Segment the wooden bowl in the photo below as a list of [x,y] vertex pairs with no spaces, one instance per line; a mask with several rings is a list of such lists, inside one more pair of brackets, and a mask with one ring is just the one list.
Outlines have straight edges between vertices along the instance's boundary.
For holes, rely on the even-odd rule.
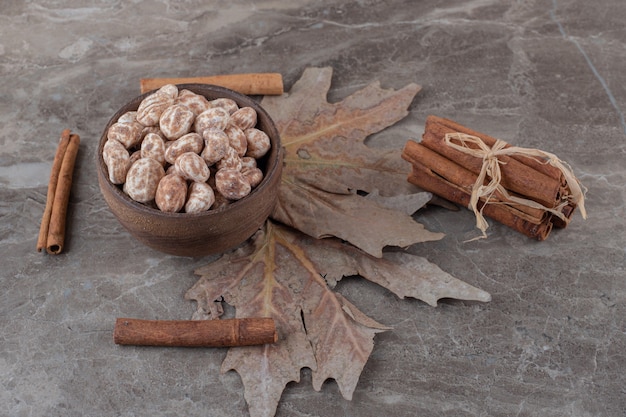
[[249,106],[257,111],[257,128],[263,131],[269,136],[271,143],[271,151],[257,162],[264,174],[262,182],[247,196],[226,206],[201,213],[167,213],[134,201],[122,191],[121,187],[110,182],[108,178],[108,171],[103,159],[102,153],[109,127],[125,112],[137,110],[140,103],[150,92],[137,97],[125,105],[114,114],[104,130],[99,142],[97,156],[97,172],[100,189],[111,211],[132,236],[144,244],[156,250],[169,254],[193,257],[221,253],[238,246],[254,234],[268,218],[276,203],[282,168],[282,151],[279,134],[272,120],[266,111],[249,97],[219,86],[200,84],[180,84],[179,90],[188,89],[211,100],[222,97],[233,99],[240,107]]

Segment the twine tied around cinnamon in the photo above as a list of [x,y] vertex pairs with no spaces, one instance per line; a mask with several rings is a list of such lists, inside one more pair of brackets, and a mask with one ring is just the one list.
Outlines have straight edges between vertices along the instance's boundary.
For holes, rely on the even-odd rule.
[[[479,238],[485,238],[488,224],[483,215],[483,208],[488,204],[500,204],[490,200],[492,195],[497,192],[501,193],[509,202],[546,211],[562,219],[566,216],[561,212],[564,206],[571,203],[579,207],[582,217],[586,220],[586,211],[584,205],[584,195],[586,190],[576,178],[570,166],[554,154],[536,149],[508,146],[508,142],[497,139],[491,148],[479,137],[459,132],[446,133],[444,140],[447,146],[469,155],[482,159],[482,166],[476,181],[473,185],[468,208],[472,210],[476,217],[476,227],[483,233]],[[550,164],[561,171],[569,188],[570,192],[561,202],[554,207],[547,207],[533,200],[510,195],[506,189],[501,185],[502,176],[499,164],[505,164],[497,157],[504,156],[521,155],[535,159],[542,163]],[[481,198],[485,200],[483,205],[479,210],[478,203]],[[479,148],[470,147],[471,143]],[[460,143],[455,143],[452,139],[456,139]],[[488,176],[489,182],[484,184]]]

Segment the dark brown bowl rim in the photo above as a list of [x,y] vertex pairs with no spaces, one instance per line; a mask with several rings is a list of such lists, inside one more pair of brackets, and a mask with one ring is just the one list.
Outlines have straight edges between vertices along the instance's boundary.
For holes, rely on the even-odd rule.
[[223,97],[235,99],[238,103],[243,102],[265,116],[269,122],[269,126],[264,129],[265,133],[269,135],[272,141],[272,148],[265,161],[266,171],[260,184],[252,190],[248,196],[218,208],[199,213],[165,212],[133,200],[118,186],[110,182],[102,155],[103,148],[107,138],[107,132],[110,126],[118,120],[121,115],[129,111],[137,110],[140,102],[146,97],[152,94],[157,90],[151,90],[136,97],[125,103],[109,120],[100,138],[96,157],[98,169],[104,180],[104,185],[114,193],[123,203],[140,212],[165,218],[180,219],[191,219],[210,216],[216,216],[224,212],[235,209],[241,205],[246,204],[250,197],[263,192],[270,182],[271,176],[276,173],[282,163],[282,147],[279,133],[272,118],[261,105],[248,96],[227,88],[210,84],[185,83],[187,84],[175,84],[179,90],[188,89],[198,94],[198,90],[210,89],[215,98]]

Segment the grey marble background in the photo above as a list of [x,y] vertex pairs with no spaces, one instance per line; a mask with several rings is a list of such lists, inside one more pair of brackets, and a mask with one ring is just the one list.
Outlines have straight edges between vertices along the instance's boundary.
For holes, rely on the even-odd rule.
[[[196,306],[182,298],[195,281],[193,269],[211,260],[165,256],[138,244],[117,223],[99,194],[94,165],[96,143],[105,124],[118,107],[139,93],[139,78],[253,72],[281,72],[288,90],[307,66],[332,66],[335,72],[329,99],[334,102],[378,79],[384,88],[399,88],[413,81],[423,85],[405,120],[371,138],[371,146],[401,147],[409,137],[420,137],[427,114],[443,116],[518,145],[548,150],[569,162],[587,188],[588,221],[576,214],[572,224],[539,244],[495,223],[489,230],[489,239],[466,243],[476,233],[470,212],[430,208],[415,216],[432,230],[446,233],[444,240],[409,247],[452,274],[491,293],[494,301],[484,304],[446,300],[436,309],[415,300],[400,300],[382,288],[356,278],[345,279],[337,289],[368,315],[395,329],[380,335],[351,402],[344,400],[331,380],[318,392],[312,391],[309,371],[303,370],[301,383],[287,386],[276,415],[282,416],[626,416],[625,224],[626,144],[626,3],[622,0],[532,0],[176,1],[67,0],[35,1],[3,0],[0,9],[0,392],[0,416],[247,416],[241,381],[236,373],[218,374],[225,350],[116,347],[111,340],[115,317],[189,319]],[[34,251],[51,164],[61,130],[71,127],[82,139],[70,204],[66,253],[54,258]]]

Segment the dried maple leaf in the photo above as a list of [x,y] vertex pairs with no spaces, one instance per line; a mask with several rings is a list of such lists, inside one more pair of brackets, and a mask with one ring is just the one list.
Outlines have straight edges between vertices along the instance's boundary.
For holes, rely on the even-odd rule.
[[335,379],[343,396],[350,400],[362,370],[373,348],[374,335],[388,328],[368,317],[332,289],[342,277],[358,274],[387,288],[401,298],[414,297],[434,306],[438,299],[446,297],[488,302],[490,295],[460,281],[423,259],[403,252],[382,252],[383,247],[390,245],[401,246],[441,238],[441,234],[428,232],[410,217],[431,198],[430,194],[419,192],[406,181],[408,166],[401,158],[399,150],[383,151],[366,147],[363,139],[406,116],[406,109],[420,88],[413,83],[398,91],[382,90],[376,82],[336,104],[328,104],[325,97],[330,85],[331,69],[307,69],[286,97],[265,98],[262,103],[276,121],[285,149],[285,162],[277,207],[263,228],[247,244],[195,272],[202,277],[184,296],[199,305],[193,319],[217,319],[222,313],[222,300],[234,306],[238,317],[273,317],[280,335],[277,344],[230,349],[222,365],[222,372],[236,370],[241,376],[251,417],[272,417],[285,387],[290,381],[299,381],[301,368],[311,368],[313,388],[319,390],[326,379]]
[[301,368],[311,368],[314,389],[319,390],[327,378],[335,379],[343,396],[347,399],[351,398],[362,370],[373,348],[374,334],[388,329],[366,316],[348,301],[331,289],[344,276],[358,274],[389,289],[401,298],[415,297],[435,306],[439,298],[447,297],[488,302],[490,295],[458,280],[421,258],[403,252],[385,253],[382,258],[376,258],[338,239],[315,239],[285,226],[268,221],[248,244],[197,270],[201,278],[186,294],[184,298],[197,301],[198,310],[194,318],[216,318],[221,313],[215,302],[223,296],[224,301],[234,306],[238,317],[271,317],[275,319],[280,340],[272,345],[231,348],[222,365],[222,372],[236,370],[241,376],[251,417],[269,417],[274,415],[283,390],[290,381],[299,381]]
[[[378,83],[374,83],[355,93],[340,102],[331,104],[325,100],[331,83],[332,68],[308,68],[286,96],[278,97],[265,96],[261,104],[271,115],[279,131],[285,154],[278,204],[271,218],[318,238],[334,236],[348,241],[372,255],[380,257],[385,246],[408,246],[415,243],[440,239],[442,234],[429,232],[410,216],[428,200],[415,188],[411,188],[406,179],[409,166],[401,159],[399,150],[381,150],[366,146],[363,141],[369,136],[397,122],[408,114],[407,109],[414,97],[422,88],[416,84],[410,84],[398,91],[381,89]],[[378,193],[378,198],[366,198],[361,194]],[[402,195],[402,206],[396,206],[398,200],[391,197]],[[406,202],[411,200],[421,202],[418,206]],[[411,204],[415,209],[411,212],[404,211]]]

